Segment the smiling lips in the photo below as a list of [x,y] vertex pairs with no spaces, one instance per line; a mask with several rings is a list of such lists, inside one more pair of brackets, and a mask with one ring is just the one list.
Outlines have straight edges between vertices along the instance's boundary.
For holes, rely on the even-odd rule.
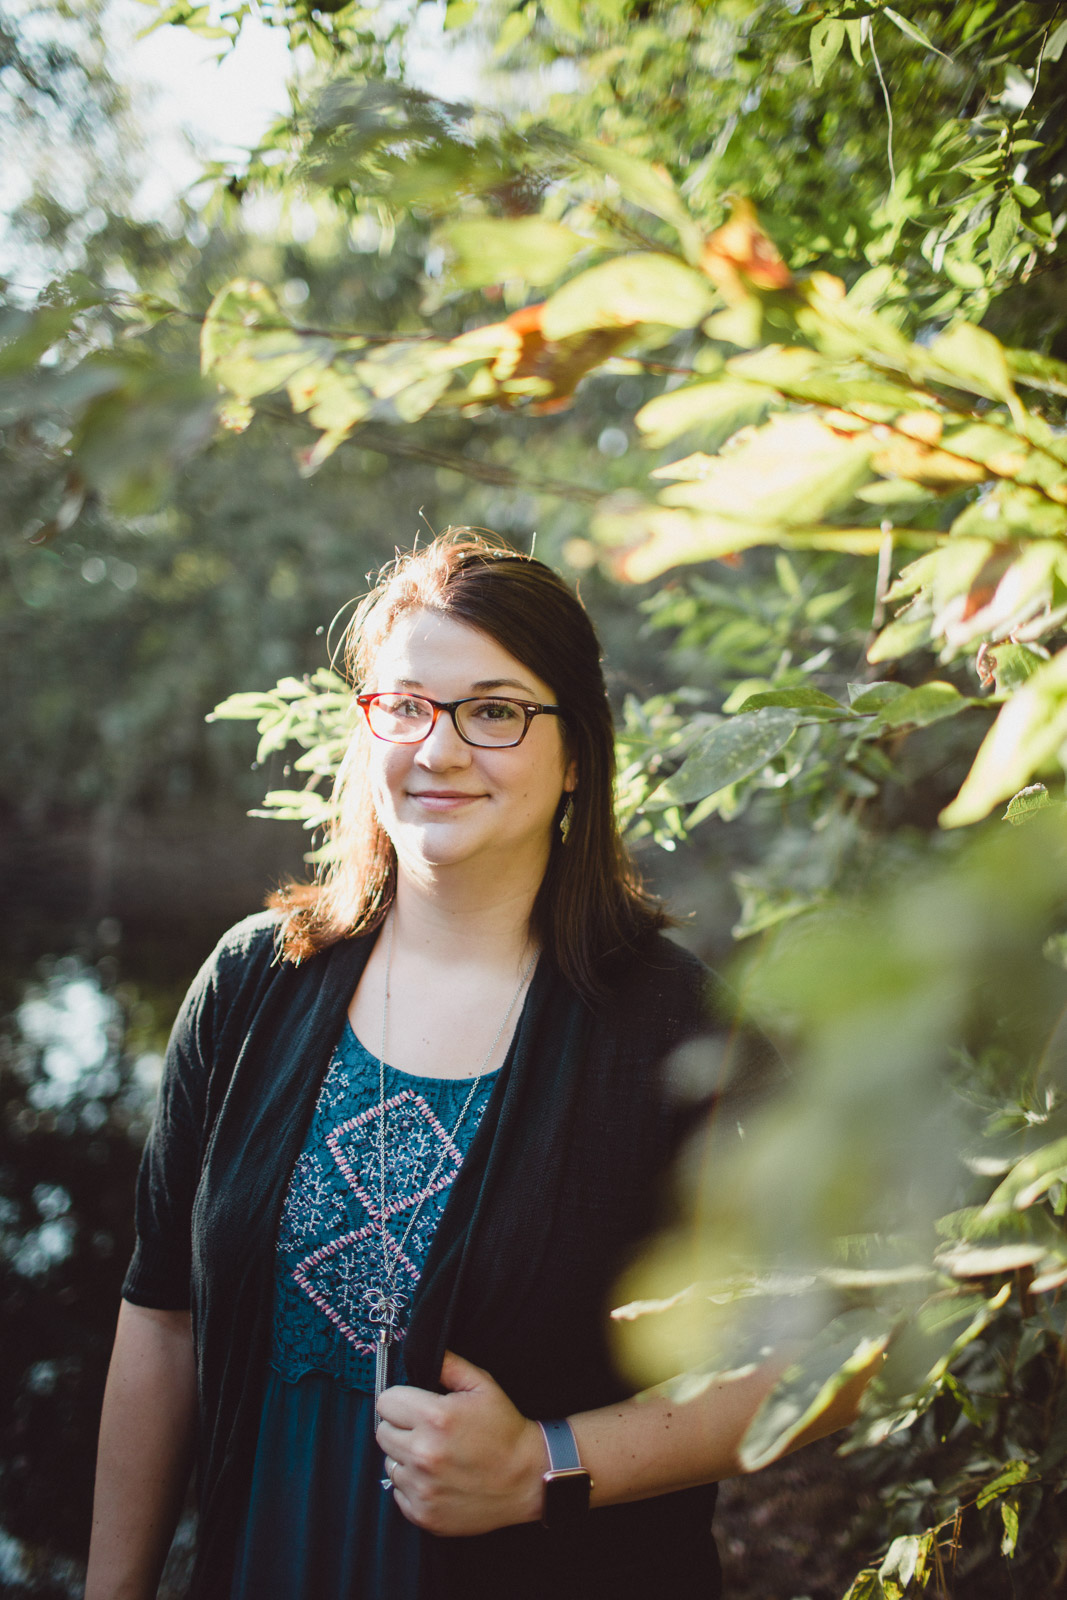
[[444,812],[456,809],[464,804],[485,797],[479,794],[462,791],[444,790],[432,790],[428,791],[408,791],[408,797],[420,803],[430,810]]

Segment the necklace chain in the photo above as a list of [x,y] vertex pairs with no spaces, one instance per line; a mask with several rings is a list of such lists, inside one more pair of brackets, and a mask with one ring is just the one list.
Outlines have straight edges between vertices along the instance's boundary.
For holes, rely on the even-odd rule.
[[[387,1320],[395,1325],[404,1297],[396,1288],[394,1270],[389,1260],[385,1211],[385,1146],[386,1142],[385,1061],[391,966],[392,962],[395,918],[392,914],[389,919],[384,977],[384,991],[379,1056],[378,1152],[379,1158],[379,1215],[383,1278],[386,1288],[377,1287],[369,1291],[368,1299],[374,1301],[378,1316],[372,1308],[372,1321]],[[509,1020],[533,970],[536,960],[536,951],[522,972],[518,985],[455,1122],[448,1143],[453,1145],[478,1087],[485,1075]],[[402,1253],[416,1221],[444,1163],[449,1145],[443,1145],[436,1164],[425,1185],[423,1195],[411,1216],[397,1249]]]

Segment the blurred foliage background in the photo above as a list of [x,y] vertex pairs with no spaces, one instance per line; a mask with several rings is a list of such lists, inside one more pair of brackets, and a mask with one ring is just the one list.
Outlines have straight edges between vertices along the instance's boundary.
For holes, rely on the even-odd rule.
[[[680,936],[733,975],[745,1011],[782,1042],[789,1076],[757,1093],[705,1053],[677,1065],[680,1094],[722,1078],[722,1113],[684,1166],[685,1221],[620,1286],[620,1349],[638,1381],[690,1389],[786,1337],[805,1343],[745,1442],[751,1466],[767,1461],[854,1370],[876,1372],[842,1462],[826,1448],[726,1488],[720,1530],[734,1600],[1062,1592],[1067,1568],[1062,1286],[1067,1282],[1062,791],[1067,740],[1067,297],[1064,286],[1067,3],[850,0],[485,0],[398,6],[242,0],[146,5],[145,23],[196,30],[228,50],[251,15],[283,32],[292,56],[291,109],[236,166],[216,166],[163,216],[146,218],[136,190],[151,156],[109,45],[104,1],[0,0],[0,155],[23,179],[5,225],[0,340],[0,615],[4,920],[0,1229],[5,1325],[0,1582],[10,1594],[76,1595],[88,1521],[93,1431],[129,1234],[129,1192],[170,1016],[211,940],[322,842],[335,742],[351,707],[328,668],[330,625],[395,545],[452,522],[492,527],[577,580],[604,639],[619,728],[619,809],[646,873],[684,916]],[[167,1584],[180,1591],[186,1524]]]

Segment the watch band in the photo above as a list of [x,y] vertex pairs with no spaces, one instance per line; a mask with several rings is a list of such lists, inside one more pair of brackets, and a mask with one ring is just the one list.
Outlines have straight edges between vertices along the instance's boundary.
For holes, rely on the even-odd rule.
[[538,1422],[545,1441],[548,1454],[550,1471],[581,1470],[581,1463],[576,1439],[570,1423],[564,1419]]
[[542,1525],[555,1535],[564,1537],[575,1534],[588,1517],[590,1496],[593,1486],[590,1474],[582,1465],[574,1433],[568,1421],[558,1419],[538,1422],[547,1449],[549,1465],[542,1476],[543,1488]]

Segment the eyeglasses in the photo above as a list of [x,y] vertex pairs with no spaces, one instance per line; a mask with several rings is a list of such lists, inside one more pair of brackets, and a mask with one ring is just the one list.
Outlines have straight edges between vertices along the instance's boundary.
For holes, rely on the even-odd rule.
[[539,714],[561,715],[561,707],[498,697],[470,697],[451,702],[440,702],[424,697],[392,692],[373,692],[357,696],[357,703],[363,711],[373,735],[381,740],[399,744],[416,744],[429,737],[441,712],[448,712],[461,741],[480,748],[504,748],[517,746],[523,741],[533,718]]

